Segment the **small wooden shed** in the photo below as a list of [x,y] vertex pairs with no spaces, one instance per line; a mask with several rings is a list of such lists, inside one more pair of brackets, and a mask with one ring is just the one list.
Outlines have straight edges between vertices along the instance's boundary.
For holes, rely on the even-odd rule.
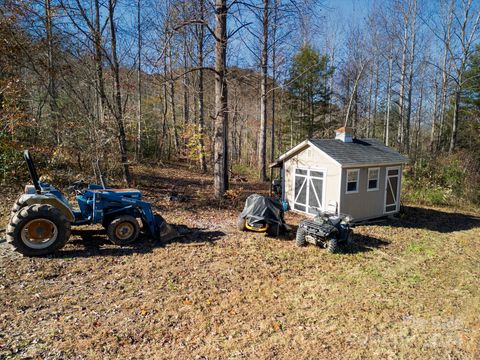
[[351,215],[355,221],[366,220],[396,213],[400,208],[400,196],[403,165],[408,162],[407,158],[375,139],[359,139],[353,138],[352,129],[343,127],[336,130],[336,135],[334,139],[307,139],[280,156],[270,167],[277,167],[281,168],[282,190],[282,199],[287,201],[291,210],[307,214],[315,214],[320,210]]

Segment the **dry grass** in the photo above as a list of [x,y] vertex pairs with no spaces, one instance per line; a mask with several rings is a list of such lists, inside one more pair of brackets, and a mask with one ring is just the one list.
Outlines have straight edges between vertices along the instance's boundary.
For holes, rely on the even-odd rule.
[[[297,248],[292,240],[268,238],[260,234],[238,232],[233,226],[242,201],[220,206],[208,202],[209,178],[180,168],[164,170],[141,169],[142,175],[138,185],[169,222],[188,227],[191,232],[182,240],[162,245],[143,239],[135,246],[122,248],[106,243],[103,235],[83,233],[83,241],[78,235],[57,255],[43,258],[29,259],[13,254],[5,244],[0,245],[0,358],[129,358],[222,359],[255,358],[305,359],[324,358],[334,359],[389,358],[480,359],[480,292],[478,284],[480,276],[480,218],[474,213],[409,206],[399,220],[355,228],[358,243],[344,254],[331,255],[316,247]],[[192,196],[191,202],[170,205],[163,196],[173,185],[177,191]],[[1,204],[5,221],[6,211],[16,194],[12,194]],[[256,188],[255,184],[243,183],[243,196]],[[290,225],[298,222],[298,216],[287,215]]]

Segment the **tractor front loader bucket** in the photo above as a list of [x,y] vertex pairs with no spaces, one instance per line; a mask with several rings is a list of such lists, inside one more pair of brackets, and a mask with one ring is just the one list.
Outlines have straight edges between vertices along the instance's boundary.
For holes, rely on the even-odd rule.
[[179,237],[181,236],[172,226],[167,223],[163,217],[157,214],[155,218],[157,232],[158,233],[154,235],[161,240],[163,242],[169,241]]

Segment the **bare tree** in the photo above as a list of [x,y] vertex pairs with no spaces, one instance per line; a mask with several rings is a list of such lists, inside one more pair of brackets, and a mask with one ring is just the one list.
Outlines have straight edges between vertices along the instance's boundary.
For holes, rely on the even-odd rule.
[[408,85],[407,106],[405,118],[404,133],[404,144],[406,153],[409,154],[410,152],[410,127],[412,108],[413,77],[414,69],[415,58],[416,40],[416,29],[417,7],[417,0],[412,0],[411,11],[409,11],[409,15],[411,18],[410,52],[409,56],[408,69]]
[[199,143],[199,153],[200,167],[203,172],[207,172],[207,166],[204,141],[205,135],[205,120],[204,97],[204,61],[205,21],[205,0],[199,0],[199,17],[200,23],[196,25],[197,34],[197,65],[199,69],[198,72],[198,100],[197,104],[198,110]]
[[465,74],[466,68],[472,49],[472,44],[477,31],[480,19],[480,10],[472,8],[473,0],[462,0],[462,18],[460,19],[457,13],[455,16],[460,25],[459,31],[454,34],[458,37],[460,44],[460,54],[457,58],[458,60],[454,62],[455,71],[454,78],[455,85],[454,88],[454,106],[452,124],[452,129],[450,138],[449,153],[453,152],[456,148],[458,128],[459,124],[460,100],[462,90],[465,83]]
[[447,19],[443,36],[443,46],[442,75],[442,91],[441,100],[440,121],[437,144],[440,145],[444,129],[446,108],[447,104],[447,96],[449,80],[449,52],[451,40],[451,31],[454,12],[455,0],[451,0],[447,12]]
[[141,73],[142,69],[142,42],[141,19],[141,0],[137,0],[137,48],[138,50],[137,54],[138,58],[137,63],[137,126],[136,149],[136,159],[141,161],[142,145],[142,77]]
[[393,61],[393,57],[391,53],[389,53],[388,64],[387,88],[386,110],[384,130],[384,142],[386,146],[389,146],[389,139],[390,119],[391,102],[392,86],[392,73]]
[[48,89],[50,112],[55,126],[56,142],[58,146],[61,142],[61,130],[59,118],[59,111],[57,101],[58,93],[57,95],[56,76],[56,68],[54,60],[53,27],[52,20],[53,22],[53,14],[50,0],[45,0],[45,26],[47,38],[47,60],[48,82]]
[[260,181],[267,181],[266,166],[266,150],[267,128],[267,91],[268,69],[268,47],[269,25],[269,0],[263,0],[263,15],[262,22],[263,26],[262,41],[261,66],[262,75],[261,82],[261,94],[260,111],[261,119],[259,143],[259,157],[258,161],[260,168]]
[[226,77],[226,63],[227,37],[227,16],[228,10],[226,0],[215,0],[215,17],[216,21],[215,34],[215,118],[214,151],[214,194],[217,199],[221,199],[225,192],[229,188],[228,173],[228,96]]
[[114,115],[118,128],[118,137],[124,181],[130,186],[132,181],[129,169],[127,144],[124,124],[122,99],[120,77],[120,65],[118,60],[115,18],[115,4],[113,0],[108,0],[108,8],[110,28],[111,44],[111,67],[114,78],[115,98],[113,115]]

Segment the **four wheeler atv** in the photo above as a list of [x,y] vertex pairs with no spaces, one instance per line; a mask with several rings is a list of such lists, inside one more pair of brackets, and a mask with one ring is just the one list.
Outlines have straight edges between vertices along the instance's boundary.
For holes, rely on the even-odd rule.
[[342,244],[350,244],[353,240],[353,231],[350,226],[350,218],[348,215],[334,216],[333,215],[321,212],[312,220],[304,220],[299,224],[296,236],[296,242],[298,246],[304,246],[308,243],[319,245],[327,249],[331,253],[335,253],[339,251],[339,246]]
[[247,199],[243,210],[238,219],[238,229],[242,231],[250,230],[256,232],[265,232],[272,236],[277,236],[287,230],[287,226],[283,218],[284,212],[281,202],[277,199],[266,197],[256,194],[252,194]]
[[143,225],[143,229],[151,238],[164,240],[178,236],[160,215],[154,215],[150,204],[143,201],[141,192],[135,189],[112,189],[93,184],[88,185],[80,181],[73,184],[79,209],[73,209],[67,200],[58,189],[49,184],[40,181],[31,156],[27,150],[24,155],[33,184],[26,186],[25,193],[16,202],[12,208],[11,218],[6,230],[6,240],[19,252],[27,256],[38,256],[51,253],[63,247],[70,237],[72,225],[79,225],[102,224],[106,231],[109,238],[114,244],[123,245],[131,243],[138,238],[140,230],[138,218]]

